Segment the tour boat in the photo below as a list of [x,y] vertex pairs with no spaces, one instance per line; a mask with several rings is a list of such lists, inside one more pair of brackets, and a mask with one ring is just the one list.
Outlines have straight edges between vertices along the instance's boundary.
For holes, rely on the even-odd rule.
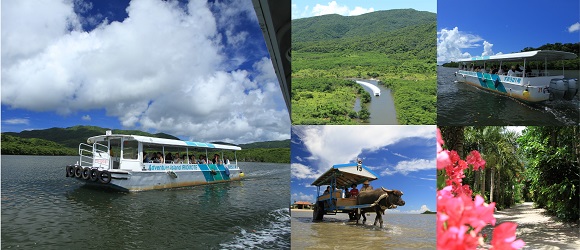
[[[459,60],[460,64],[459,69],[455,74],[458,82],[463,82],[480,88],[528,102],[540,102],[557,98],[562,98],[570,101],[578,92],[578,79],[565,78],[563,68],[562,74],[554,75],[549,74],[547,68],[547,61],[576,59],[577,55],[569,52],[546,50],[538,50],[524,52],[477,57]],[[492,67],[498,69],[505,68],[502,73],[494,73]],[[534,68],[530,69],[529,64],[534,61]],[[514,65],[516,70],[509,72],[509,71]],[[524,62],[520,67],[516,63]],[[543,67],[540,67],[541,62],[543,62]],[[478,70],[481,66],[483,70]]]
[[[134,135],[113,134],[108,130],[105,135],[101,135],[88,138],[87,143],[79,143],[79,161],[75,164],[66,166],[66,176],[82,181],[88,185],[125,191],[137,191],[181,187],[240,180],[244,175],[238,166],[235,152],[242,149],[238,146],[177,140]],[[171,160],[168,156],[174,157]]]

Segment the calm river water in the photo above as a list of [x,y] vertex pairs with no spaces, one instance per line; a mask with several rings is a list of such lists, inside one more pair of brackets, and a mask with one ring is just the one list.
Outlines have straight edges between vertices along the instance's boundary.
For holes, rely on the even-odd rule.
[[[438,125],[523,125],[527,126],[538,125],[572,125],[579,124],[580,115],[579,108],[580,103],[577,96],[571,101],[566,101],[558,100],[532,104],[524,103],[509,97],[485,91],[463,83],[455,82],[455,78],[453,74],[457,68],[449,68],[438,66],[438,72],[437,82],[438,86],[437,95],[437,121]],[[568,77],[578,77],[578,71],[566,71]]]
[[361,85],[371,96],[371,100],[370,104],[368,108],[371,115],[369,122],[370,125],[398,125],[394,103],[393,98],[391,94],[391,89],[386,88],[382,85],[378,85],[378,82],[374,80],[362,80],[358,79],[356,80],[367,82],[375,85],[379,88],[381,92],[380,96],[374,96],[374,95],[371,89],[363,85]]
[[242,181],[175,189],[126,193],[97,190],[84,187],[73,179],[65,177],[65,166],[77,161],[79,157],[35,156],[1,156],[1,163],[2,225],[1,238],[2,249],[158,249],[238,249],[253,248],[290,249],[290,218],[288,207],[290,168],[289,164],[256,163],[240,163],[240,167],[247,175]]
[[383,215],[384,224],[384,228],[376,227],[372,225],[376,215],[367,216],[367,221],[365,225],[356,225],[356,223],[348,220],[348,215],[341,213],[334,215],[325,215],[323,222],[312,222],[312,210],[300,211],[293,210],[291,222],[292,226],[292,232],[291,236],[292,248],[301,249],[436,249],[436,215],[406,214],[389,214]]

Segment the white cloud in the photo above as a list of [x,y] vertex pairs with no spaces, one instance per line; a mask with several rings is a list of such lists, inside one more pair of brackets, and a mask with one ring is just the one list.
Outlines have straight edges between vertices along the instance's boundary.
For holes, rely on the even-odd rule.
[[394,168],[388,168],[381,172],[381,176],[390,175],[394,175],[392,174],[399,173],[405,175],[411,172],[419,171],[421,170],[436,169],[436,164],[435,160],[417,159],[406,161],[402,161],[398,162]]
[[83,115],[81,119],[85,121],[91,121],[91,119],[90,115],[84,115],[84,117]]
[[580,30],[580,22],[577,22],[573,24],[569,27],[568,28],[568,32],[572,33]]
[[431,210],[426,206],[428,205],[422,205],[420,209],[416,210],[410,210],[406,212],[408,213],[415,214],[419,214],[424,212],[427,211],[433,211]]
[[315,179],[319,174],[316,173],[310,168],[309,167],[299,163],[293,163],[292,162],[291,167],[292,178],[303,179]]
[[456,27],[450,30],[443,28],[438,32],[437,45],[437,63],[440,64],[451,61],[458,61],[456,60],[472,57],[470,53],[462,51],[465,49],[474,48],[483,46],[483,50],[481,56],[488,56],[502,54],[502,52],[494,53],[492,49],[493,45],[489,42],[484,40],[482,44],[479,43],[484,39],[479,36],[467,33],[460,30]]
[[29,119],[21,118],[14,118],[16,119],[12,119],[4,120],[3,123],[11,125],[28,125],[29,123]]
[[477,43],[483,39],[478,36],[459,31],[458,26],[450,30],[446,29],[442,29],[438,32],[437,45],[437,62],[442,63],[450,61],[457,61],[457,59],[467,58],[472,56],[467,52],[462,52],[462,49],[476,47],[481,46]]
[[492,51],[493,44],[490,43],[486,41],[484,41],[483,44],[484,50],[482,54],[482,56],[489,56],[494,55],[493,50]]
[[[55,111],[60,114],[68,114],[84,110],[105,109],[108,116],[116,116],[124,127],[170,133],[177,136],[195,136],[191,139],[204,141],[221,140],[239,143],[264,140],[279,140],[289,138],[289,119],[270,60],[266,58],[257,61],[251,70],[232,69],[248,60],[243,55],[235,54],[233,61],[228,51],[235,51],[237,45],[248,42],[248,34],[236,29],[236,17],[243,15],[256,22],[250,0],[243,4],[219,2],[211,6],[201,1],[191,1],[183,10],[176,1],[163,2],[151,0],[131,1],[127,8],[128,18],[120,22],[104,23],[90,32],[80,31],[78,18],[73,11],[72,1],[61,1],[47,6],[44,1],[12,1],[2,4],[2,103],[10,107],[38,111]],[[220,29],[227,37],[222,43]],[[210,9],[219,9],[215,16]]]
[[352,9],[345,5],[340,5],[335,1],[331,1],[326,5],[316,4],[311,11],[311,15],[316,16],[331,14],[337,14],[345,16],[352,16],[359,15],[375,11],[373,7],[366,9],[358,6]]
[[297,201],[303,201],[314,202],[315,198],[313,194],[308,195],[301,192],[297,193],[293,193],[292,196],[292,202]]
[[325,171],[331,166],[337,163],[346,163],[352,161],[364,150],[368,150],[373,151],[398,142],[404,139],[413,137],[428,138],[435,138],[435,126],[344,126],[294,126],[293,131],[302,141],[310,154],[309,160],[314,163],[311,171],[321,173]]
[[402,158],[409,159],[409,157],[403,155],[398,153],[391,153],[394,155],[398,156]]
[[527,128],[524,126],[508,126],[507,125],[506,130],[512,131],[520,135],[522,135],[523,130]]

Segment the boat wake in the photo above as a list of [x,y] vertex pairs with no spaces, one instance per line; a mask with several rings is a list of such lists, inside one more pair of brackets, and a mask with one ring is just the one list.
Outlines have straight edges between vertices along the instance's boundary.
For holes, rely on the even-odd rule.
[[250,230],[241,228],[239,235],[236,235],[232,241],[219,244],[221,249],[240,249],[255,248],[278,249],[290,249],[290,235],[291,231],[290,226],[290,214],[288,208],[280,208],[269,213],[261,219],[265,222],[261,223],[258,229]]

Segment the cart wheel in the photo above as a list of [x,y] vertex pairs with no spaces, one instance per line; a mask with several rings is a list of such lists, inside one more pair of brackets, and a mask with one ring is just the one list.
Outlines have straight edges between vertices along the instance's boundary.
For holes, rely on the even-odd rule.
[[323,219],[324,211],[324,207],[322,203],[317,202],[314,207],[313,214],[313,221],[322,221]]

